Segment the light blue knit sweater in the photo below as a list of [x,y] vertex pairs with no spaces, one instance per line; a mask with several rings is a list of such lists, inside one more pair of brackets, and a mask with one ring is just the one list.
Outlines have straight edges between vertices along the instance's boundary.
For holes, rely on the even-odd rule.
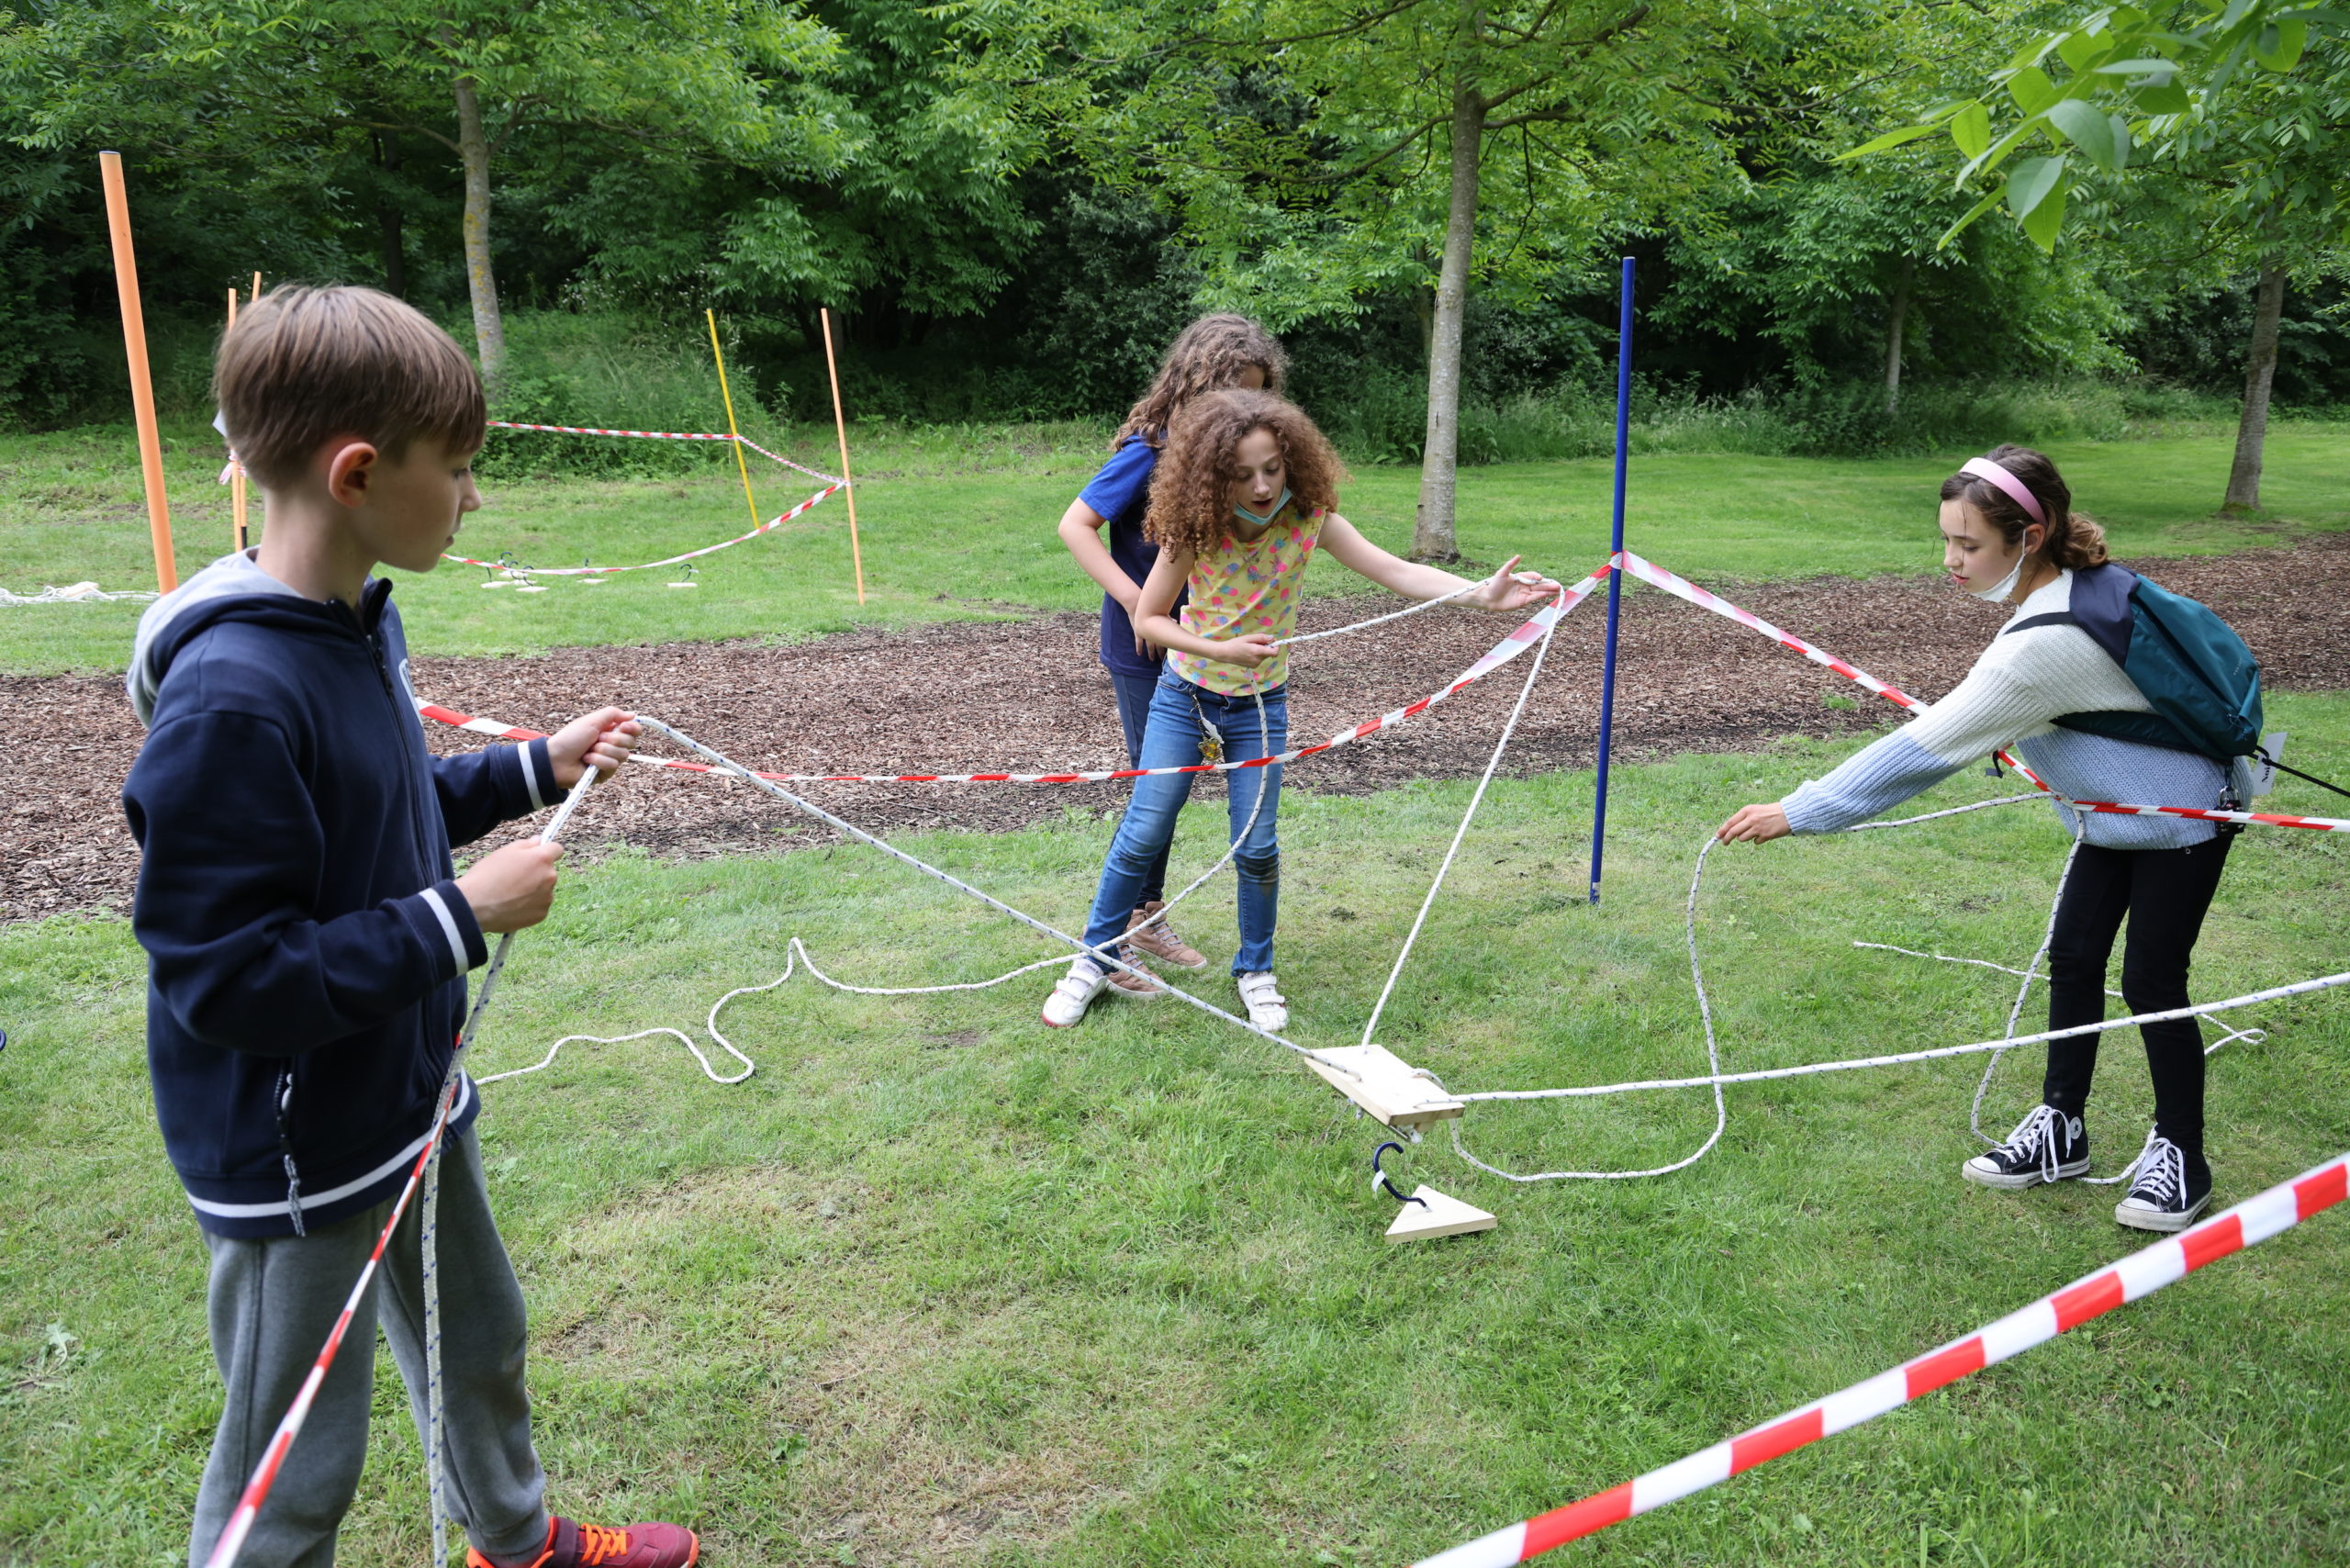
[[[1795,833],[1827,833],[1877,816],[2000,748],[2011,748],[2055,790],[2071,799],[2214,809],[2232,781],[2230,770],[2197,754],[2060,728],[2052,722],[2058,714],[2097,711],[2151,711],[2151,706],[2115,661],[2078,626],[2049,624],[1996,637],[1960,686],[1898,731],[1877,740],[1821,778],[1807,782],[1780,802]],[[2060,801],[2053,805],[2069,834],[2077,826],[2087,843],[2119,849],[2180,848],[2213,838],[2215,824],[2192,819],[2075,812]],[[2073,573],[2066,571],[2026,599],[2010,622],[2069,610]]]

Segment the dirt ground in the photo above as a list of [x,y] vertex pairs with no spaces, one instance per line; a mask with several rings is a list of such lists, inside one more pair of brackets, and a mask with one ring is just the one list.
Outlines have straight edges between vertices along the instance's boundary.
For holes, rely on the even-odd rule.
[[[935,772],[1102,768],[1125,764],[1113,700],[1095,656],[1095,618],[1065,613],[1034,620],[846,634],[783,646],[733,644],[568,649],[524,658],[414,660],[414,683],[424,700],[535,729],[606,702],[656,714],[752,767],[773,771]],[[0,922],[129,904],[139,861],[117,798],[142,736],[117,680],[0,677],[0,708],[16,761],[0,827]],[[1761,748],[1780,734],[1833,736],[1884,725],[1894,710],[1743,627],[1639,586],[1626,597],[1614,737],[1618,757]],[[1932,700],[1956,684],[2007,611],[1966,599],[1932,576],[1704,586],[1898,687]],[[2350,536],[2230,556],[2131,564],[2224,613],[2252,644],[2271,688],[2317,689],[2350,687]],[[1381,628],[1298,649],[1291,671],[1292,745],[1320,738],[1438,689],[1494,643],[1505,619],[1446,606]],[[617,842],[682,858],[826,842],[783,804],[735,784],[632,767],[623,786],[591,794],[566,836],[577,854]],[[1415,778],[1472,776],[1480,770],[1528,667],[1520,661],[1402,727],[1290,767],[1287,788],[1360,794]],[[1000,832],[1080,808],[1114,811],[1128,785],[822,786],[809,796],[873,832],[946,828]],[[1503,768],[1515,775],[1590,765],[1595,754],[1605,602],[1595,599],[1567,617]],[[1357,599],[1309,604],[1302,630],[1337,625],[1392,608],[1392,600]],[[436,751],[470,749],[480,738],[427,722]]]

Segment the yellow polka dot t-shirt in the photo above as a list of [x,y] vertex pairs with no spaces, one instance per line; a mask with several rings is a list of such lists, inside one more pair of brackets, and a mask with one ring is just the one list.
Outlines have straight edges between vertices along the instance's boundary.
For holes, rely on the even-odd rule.
[[[1189,600],[1180,610],[1180,624],[1192,634],[1214,642],[1261,633],[1281,639],[1293,634],[1300,584],[1319,536],[1324,512],[1305,510],[1293,499],[1284,505],[1260,534],[1244,543],[1227,532],[1216,549],[1196,558],[1189,577]],[[1169,667],[1182,679],[1232,697],[1273,690],[1285,680],[1288,651],[1284,648],[1256,668],[1204,658],[1174,649],[1168,654]]]

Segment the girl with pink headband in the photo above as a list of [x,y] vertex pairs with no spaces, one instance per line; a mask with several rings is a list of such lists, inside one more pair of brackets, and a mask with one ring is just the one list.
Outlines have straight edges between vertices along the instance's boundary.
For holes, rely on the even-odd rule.
[[[2049,1028],[2065,1029],[2104,1019],[2107,965],[2119,931],[2128,924],[2120,987],[2131,1014],[2186,1007],[2189,960],[2237,829],[2188,819],[2078,812],[2066,801],[2089,799],[2230,810],[2249,795],[2249,775],[2197,753],[2066,726],[2078,715],[2154,711],[2110,648],[2125,650],[2132,574],[2109,562],[2101,528],[2071,510],[2071,493],[2050,458],[2024,447],[2005,445],[1964,464],[1940,488],[1944,566],[1956,588],[2016,610],[1957,689],[1903,726],[1779,801],[1744,806],[1717,831],[1720,840],[1762,843],[1791,834],[1833,833],[1880,814],[1991,753],[2011,747],[2050,786],[2057,816],[2079,842],[2056,913],[2049,954]],[[2119,1224],[2159,1232],[2184,1229],[2209,1205],[2213,1181],[2203,1149],[2204,1053],[2198,1022],[2187,1019],[2142,1026],[2155,1096],[2154,1126],[2127,1174],[2134,1180],[2114,1214]],[[2082,1176],[2091,1168],[2084,1115],[2101,1034],[2051,1042],[2042,1102],[2000,1145],[1964,1162],[1960,1174],[1985,1186],[2015,1191]]]

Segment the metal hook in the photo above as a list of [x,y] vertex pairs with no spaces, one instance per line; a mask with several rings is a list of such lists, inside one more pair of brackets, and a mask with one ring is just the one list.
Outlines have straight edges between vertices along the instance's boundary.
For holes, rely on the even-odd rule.
[[1417,1203],[1424,1207],[1429,1206],[1424,1198],[1407,1195],[1398,1189],[1388,1175],[1381,1169],[1381,1160],[1386,1151],[1393,1149],[1400,1154],[1406,1152],[1401,1144],[1390,1140],[1379,1146],[1372,1157],[1373,1180],[1372,1186],[1374,1192],[1384,1191],[1401,1204]]

